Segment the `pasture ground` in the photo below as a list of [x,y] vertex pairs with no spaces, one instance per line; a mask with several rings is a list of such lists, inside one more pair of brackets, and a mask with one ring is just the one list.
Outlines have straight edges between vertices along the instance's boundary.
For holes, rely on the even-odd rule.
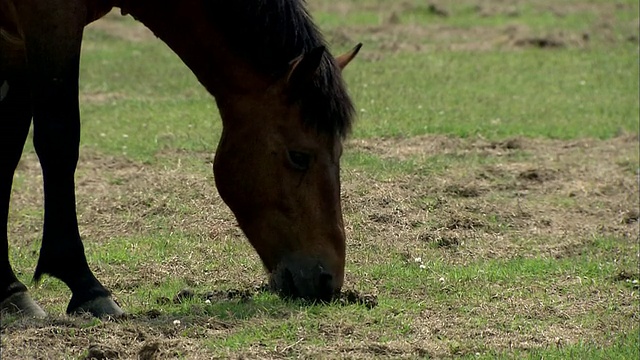
[[343,204],[348,237],[346,288],[377,299],[375,303],[314,305],[283,301],[261,289],[265,277],[258,259],[215,190],[211,165],[221,126],[214,102],[173,54],[148,31],[131,20],[112,13],[86,30],[81,81],[83,144],[77,179],[79,221],[90,265],[130,315],[118,321],[62,316],[70,294],[61,282],[47,277],[39,284],[30,283],[40,243],[42,216],[41,173],[30,144],[16,173],[9,227],[10,253],[15,270],[50,316],[39,321],[2,316],[1,334],[2,359],[169,358],[498,358],[639,358],[640,285],[639,258],[638,5],[636,1],[457,1],[424,1],[310,0],[312,12],[337,53],[360,41],[366,44],[360,57],[345,72],[360,115],[343,155]]

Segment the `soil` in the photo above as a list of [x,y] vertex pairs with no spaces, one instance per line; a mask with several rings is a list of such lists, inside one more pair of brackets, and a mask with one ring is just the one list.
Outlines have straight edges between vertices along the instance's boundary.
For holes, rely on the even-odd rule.
[[[417,169],[415,174],[382,179],[348,168],[343,175],[343,201],[351,266],[383,263],[387,254],[403,254],[409,263],[424,250],[436,251],[443,262],[461,265],[482,259],[507,259],[525,257],[549,257],[560,259],[577,255],[595,236],[611,236],[631,242],[638,240],[638,134],[624,134],[608,140],[586,139],[568,141],[520,138],[491,141],[479,138],[460,139],[443,136],[349,140],[344,151],[370,153],[391,161],[423,160],[436,156],[485,159],[477,163],[452,163],[448,168],[434,172]],[[233,265],[213,279],[209,274],[192,275],[185,281],[197,284],[240,284],[230,288],[200,292],[184,289],[171,298],[155,298],[145,312],[87,327],[87,318],[52,317],[44,321],[20,320],[2,328],[3,358],[27,357],[36,358],[67,352],[99,358],[171,358],[183,353],[197,359],[199,339],[234,331],[235,323],[195,314],[176,327],[171,317],[159,310],[167,304],[184,302],[217,304],[228,301],[251,303],[256,295],[267,290],[264,285],[247,283],[247,269]],[[144,165],[129,160],[83,151],[79,165],[78,195],[83,235],[97,242],[133,233],[154,234],[156,230],[148,227],[149,217],[158,216],[187,232],[198,233],[211,238],[229,237],[233,241],[244,241],[232,217],[215,192],[212,179],[199,173]],[[414,335],[423,333],[423,343],[392,341],[382,343],[373,338],[358,345],[336,342],[334,352],[356,358],[412,356],[450,356],[460,350],[438,348],[438,337],[458,339],[462,343],[470,336],[457,309],[438,309],[434,303],[411,326]],[[600,332],[615,331],[614,324],[593,328],[575,327],[568,319],[532,340],[528,332],[514,334],[491,328],[482,334],[486,346],[496,349],[544,347],[559,341],[568,344],[599,336]],[[621,293],[602,298],[573,299],[561,315],[517,297],[504,300],[519,316],[566,316],[569,320],[577,314],[594,311],[615,300],[620,319],[636,316],[634,302]],[[168,276],[176,277],[198,267],[200,258],[189,256],[167,260],[161,268],[151,265],[132,275],[124,268],[112,278],[103,273],[98,275],[119,294],[140,284],[159,282]],[[335,301],[340,305],[374,308],[383,282],[368,280],[347,271],[345,282],[348,286]],[[35,156],[27,155],[18,167],[23,182],[21,191],[14,194],[13,206],[38,208],[41,198],[39,170]],[[40,236],[41,218],[21,218],[10,221],[12,246],[28,246]],[[637,292],[638,276],[634,269],[621,269],[610,276],[611,281],[626,283]],[[180,205],[166,195],[172,192],[177,199],[189,199],[193,213],[179,214]],[[254,348],[245,350],[245,355],[272,358],[283,354]],[[185,154],[166,152],[160,155],[164,163],[174,163]],[[194,250],[204,258],[221,256],[206,247],[206,243]],[[203,163],[212,161],[209,154],[190,154]],[[41,299],[46,309],[53,302],[67,302],[63,299]],[[357,337],[361,328],[339,328]],[[193,335],[178,335],[183,328],[196,328]],[[327,350],[304,347],[303,355]],[[255,277],[260,278],[259,260],[255,259]],[[532,245],[526,239],[550,239]],[[490,307],[482,311],[497,311]]]

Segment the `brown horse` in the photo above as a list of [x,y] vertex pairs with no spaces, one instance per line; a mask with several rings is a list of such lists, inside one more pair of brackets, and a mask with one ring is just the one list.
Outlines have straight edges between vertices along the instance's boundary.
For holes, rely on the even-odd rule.
[[34,145],[43,171],[45,211],[42,245],[34,279],[47,274],[62,280],[73,291],[67,313],[88,312],[96,316],[122,314],[104,286],[94,277],[87,263],[79,234],[76,214],[74,174],[78,159],[80,132],[78,85],[80,50],[84,26],[116,7],[140,21],[176,52],[216,100],[223,122],[223,132],[216,154],[213,170],[220,195],[235,215],[240,226],[259,255],[269,275],[272,288],[284,297],[329,300],[343,285],[345,258],[345,239],[340,198],[339,160],[342,152],[342,142],[352,125],[353,107],[342,80],[341,71],[358,52],[360,45],[345,55],[335,58],[325,49],[325,42],[306,11],[302,0],[0,0],[0,225],[0,298],[2,309],[34,316],[45,316],[44,312],[30,297],[25,286],[16,278],[8,259],[7,218],[12,181],[32,119],[34,128]]

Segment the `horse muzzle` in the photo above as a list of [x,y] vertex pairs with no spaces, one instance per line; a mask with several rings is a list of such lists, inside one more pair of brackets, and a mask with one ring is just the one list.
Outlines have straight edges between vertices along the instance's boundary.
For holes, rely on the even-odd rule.
[[270,285],[273,291],[274,291],[284,298],[309,300],[310,301],[331,301],[334,296],[339,294],[343,280],[341,275],[339,279],[322,261],[316,259],[312,259],[296,256],[292,256],[284,259],[278,267],[271,273]]

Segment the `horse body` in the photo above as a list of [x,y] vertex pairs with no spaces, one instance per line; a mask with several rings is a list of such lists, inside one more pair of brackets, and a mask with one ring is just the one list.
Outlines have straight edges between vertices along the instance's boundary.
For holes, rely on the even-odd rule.
[[42,167],[44,184],[45,208],[42,246],[34,279],[46,274],[59,278],[69,286],[73,294],[66,312],[89,312],[95,315],[120,315],[122,311],[105,288],[93,275],[86,261],[76,218],[74,174],[78,159],[80,128],[78,101],[78,75],[83,27],[117,7],[145,24],[181,58],[216,100],[223,122],[223,131],[214,162],[215,181],[220,195],[236,216],[238,223],[261,258],[275,290],[286,296],[328,300],[341,287],[344,275],[345,240],[340,201],[339,161],[342,150],[342,140],[349,129],[353,109],[339,73],[357,53],[359,46],[349,53],[334,59],[324,48],[324,42],[308,16],[301,0],[208,1],[152,0],[0,0],[0,213],[0,273],[0,299],[2,309],[21,311],[28,315],[43,316],[44,312],[29,296],[25,286],[17,280],[9,262],[6,225],[13,174],[21,155],[31,121],[34,127],[34,146]]

